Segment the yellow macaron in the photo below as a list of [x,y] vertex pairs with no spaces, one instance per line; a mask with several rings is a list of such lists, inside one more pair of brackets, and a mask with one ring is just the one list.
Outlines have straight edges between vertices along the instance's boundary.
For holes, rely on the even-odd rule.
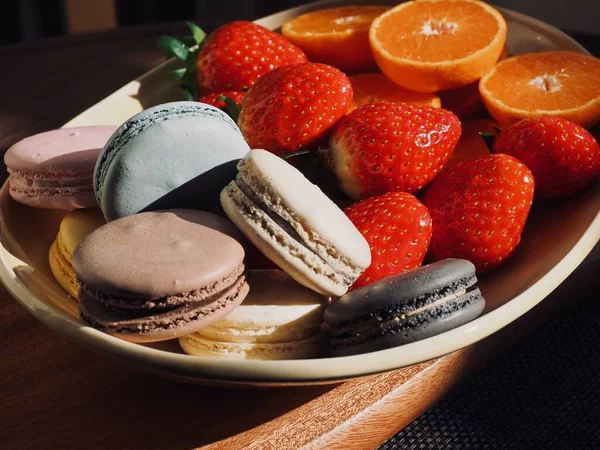
[[73,252],[78,244],[88,235],[96,229],[105,224],[105,220],[100,209],[95,208],[91,209],[86,209],[76,210],[66,215],[61,222],[58,234],[49,251],[49,261],[50,267],[55,278],[68,294],[77,299],[79,287],[72,264],[72,258]]

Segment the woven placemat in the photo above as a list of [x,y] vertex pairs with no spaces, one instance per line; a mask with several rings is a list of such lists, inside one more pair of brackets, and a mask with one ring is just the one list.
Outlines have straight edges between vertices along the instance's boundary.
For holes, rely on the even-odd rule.
[[[596,294],[573,312],[552,321],[519,346],[514,347],[413,422],[407,427],[381,446],[378,450],[422,450],[537,449],[600,449],[600,295]],[[579,295],[576,288],[572,295]]]

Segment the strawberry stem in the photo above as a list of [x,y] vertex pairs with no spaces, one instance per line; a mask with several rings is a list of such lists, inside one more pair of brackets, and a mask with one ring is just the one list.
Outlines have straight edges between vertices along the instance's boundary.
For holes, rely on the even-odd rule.
[[281,156],[282,159],[286,160],[290,159],[294,157],[306,155],[314,153],[308,150],[300,150],[302,151],[298,151],[286,154]]
[[224,95],[220,95],[218,98],[223,101],[225,102],[227,109],[226,111],[231,118],[237,123],[240,112],[240,109],[237,103],[232,99],[231,98]]

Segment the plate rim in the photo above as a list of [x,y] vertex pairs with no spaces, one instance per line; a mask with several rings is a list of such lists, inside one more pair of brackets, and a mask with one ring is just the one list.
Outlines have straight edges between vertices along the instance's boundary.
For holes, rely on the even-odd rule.
[[[20,280],[13,269],[20,264],[28,265],[9,253],[2,242],[0,248],[0,279],[12,296],[28,310],[33,316],[59,333],[91,350],[101,353],[120,362],[148,372],[190,380],[207,380],[222,383],[257,384],[322,384],[371,375],[416,364],[449,354],[461,348],[471,345],[503,328],[530,310],[561,284],[582,262],[600,240],[600,210],[587,228],[572,247],[549,271],[530,287],[501,306],[465,325],[428,339],[398,347],[355,356],[301,360],[273,361],[247,360],[233,361],[191,356],[143,346],[114,337],[84,325],[41,300]],[[586,49],[561,30],[538,19],[504,8],[498,8],[506,18],[524,24],[530,29],[539,30],[568,41],[582,52],[589,53]],[[146,78],[175,64],[175,60],[168,60],[120,88],[67,123],[65,127],[100,104],[110,100],[139,85]],[[298,13],[321,7],[350,3],[342,1],[323,0],[273,14],[259,19],[257,23],[273,20],[278,15]],[[336,366],[326,371],[329,375],[317,377],[309,376],[311,365],[322,366],[324,361],[326,365]],[[401,359],[411,361],[403,364],[388,362]],[[443,352],[431,351],[438,348],[438,342],[444,348]],[[362,369],[358,370],[355,363],[359,357]],[[590,189],[600,189],[599,183]],[[423,347],[426,340],[429,345]]]

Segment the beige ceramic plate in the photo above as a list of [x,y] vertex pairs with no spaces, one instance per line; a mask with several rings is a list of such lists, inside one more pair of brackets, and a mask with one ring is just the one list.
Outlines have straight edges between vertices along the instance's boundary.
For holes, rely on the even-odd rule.
[[[568,202],[545,206],[535,205],[519,248],[502,269],[481,281],[481,288],[487,301],[485,314],[468,324],[439,336],[393,349],[353,357],[289,361],[220,361],[183,355],[175,342],[145,346],[126,342],[81,325],[77,318],[77,304],[66,295],[52,277],[47,261],[47,251],[56,234],[62,214],[58,212],[32,209],[16,203],[8,197],[6,186],[0,193],[1,226],[3,246],[0,250],[0,276],[7,287],[22,304],[41,321],[85,346],[139,369],[186,381],[253,384],[324,383],[399,368],[440,356],[477,342],[513,321],[540,302],[566,278],[584,259],[600,238],[600,184]],[[168,62],[127,85],[65,125],[119,124],[144,108],[180,98],[169,73],[175,63]],[[509,26],[508,47],[511,54],[556,48],[585,51],[565,34],[537,20],[512,12],[503,10]],[[326,1],[287,11],[261,19],[258,23],[275,30],[285,21],[306,11],[343,3]]]

